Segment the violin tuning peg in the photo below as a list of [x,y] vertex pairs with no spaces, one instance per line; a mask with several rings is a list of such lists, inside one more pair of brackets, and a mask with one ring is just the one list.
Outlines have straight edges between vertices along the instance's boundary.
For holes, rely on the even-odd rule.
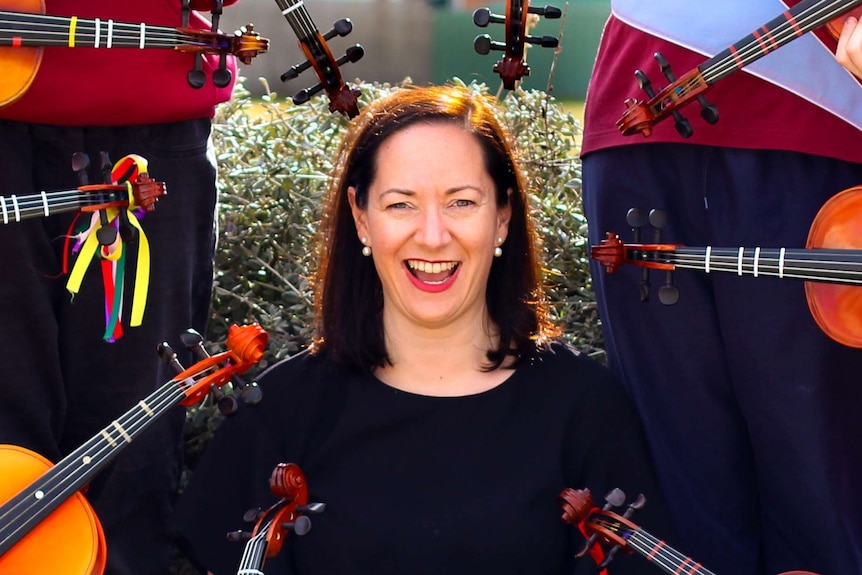
[[618,543],[609,549],[605,557],[597,566],[599,571],[603,571],[612,561],[619,550],[621,546]]
[[625,500],[625,494],[622,490],[618,488],[613,488],[605,497],[606,504],[605,511],[613,507],[619,507],[624,504]]
[[189,328],[180,335],[180,339],[186,349],[191,351],[200,359],[204,359],[211,356],[202,345],[204,340],[200,333],[192,328]]
[[703,94],[699,94],[697,99],[701,107],[701,116],[708,124],[714,124],[718,122],[719,118],[719,113],[717,107],[709,102]]
[[262,391],[255,380],[249,383],[237,375],[232,375],[231,380],[235,388],[239,392],[240,400],[241,398],[246,405],[253,405],[259,403],[262,398]]
[[481,55],[486,55],[490,53],[493,42],[490,36],[486,34],[481,35],[477,35],[474,40],[473,46],[475,52]]
[[[645,506],[646,502],[646,498],[641,492],[635,499],[634,501],[629,504],[629,508],[632,513],[637,510],[641,509]],[[627,517],[631,516],[629,514]]]
[[350,62],[350,63],[354,63],[358,61],[363,57],[365,52],[364,47],[360,44],[354,44],[356,45],[347,48],[343,57],[339,59],[337,63],[340,65]]
[[248,523],[252,523],[257,521],[260,517],[263,511],[259,508],[252,508],[248,510],[243,514],[243,521]]
[[665,305],[672,305],[678,302],[679,298],[679,290],[672,283],[672,270],[667,270],[666,275],[665,284],[659,288],[659,301]]
[[185,370],[178,360],[175,352],[167,342],[162,342],[157,347],[157,352],[161,360],[166,364],[174,368],[178,374]]
[[252,534],[249,532],[238,530],[226,534],[226,539],[231,542],[237,542],[246,541],[251,538]]
[[90,167],[90,160],[88,154],[81,152],[75,152],[72,156],[72,170],[77,174],[81,185],[88,185],[87,169]]
[[535,37],[529,36],[525,37],[525,41],[531,44],[538,45],[541,47],[552,48],[556,48],[559,44],[559,40],[555,37],[545,35],[547,36]]
[[640,70],[636,70],[635,73],[636,78],[638,81],[639,86],[650,98],[654,98],[656,94],[652,86],[651,82],[646,74]]
[[312,523],[310,519],[304,515],[300,515],[292,522],[282,523],[282,530],[292,530],[297,536],[302,536],[308,533],[311,529]]
[[677,110],[673,110],[672,114],[675,120],[674,126],[679,135],[684,138],[689,138],[693,133],[693,129],[689,121]]
[[232,79],[232,72],[227,69],[227,62],[225,54],[221,54],[219,60],[218,68],[213,73],[212,79],[213,83],[216,87],[223,88],[228,86]]
[[342,18],[333,23],[333,28],[322,36],[328,41],[336,36],[342,37],[346,36],[352,32],[353,26],[352,21],[347,18]]
[[285,82],[285,81],[296,78],[300,74],[306,70],[311,67],[311,63],[307,59],[289,69],[280,76],[281,81]]
[[558,19],[562,17],[562,12],[559,8],[551,6],[538,7],[528,6],[528,13],[536,14],[540,16],[544,17],[548,19]]
[[222,415],[227,417],[235,415],[238,411],[238,401],[233,395],[225,394],[218,386],[212,385],[211,389],[217,408]]
[[315,502],[304,505],[300,505],[296,507],[297,512],[309,514],[319,514],[325,511],[326,503],[319,502]]
[[193,69],[188,72],[187,77],[187,81],[190,86],[195,89],[200,89],[206,84],[206,75],[202,68],[202,56],[198,53],[194,53],[194,60]]
[[480,8],[473,11],[472,17],[474,24],[479,27],[486,27],[491,23],[505,23],[505,17],[493,13],[487,8]]

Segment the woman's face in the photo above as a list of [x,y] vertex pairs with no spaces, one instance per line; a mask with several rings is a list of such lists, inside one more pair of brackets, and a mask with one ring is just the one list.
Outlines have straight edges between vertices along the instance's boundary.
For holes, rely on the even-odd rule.
[[511,210],[508,205],[498,210],[493,180],[486,170],[481,148],[475,136],[454,125],[446,124],[416,124],[389,137],[377,152],[375,176],[368,191],[368,203],[364,210],[356,207],[354,187],[348,192],[358,233],[372,249],[372,257],[383,286],[384,312],[390,320],[404,320],[430,329],[482,318],[485,310],[485,292],[495,249],[506,238]]

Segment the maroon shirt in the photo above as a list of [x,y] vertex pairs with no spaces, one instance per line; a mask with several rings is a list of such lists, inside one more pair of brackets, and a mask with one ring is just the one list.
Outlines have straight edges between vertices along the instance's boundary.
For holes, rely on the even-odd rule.
[[[743,71],[732,74],[714,84],[704,95],[718,108],[720,119],[716,125],[707,124],[700,116],[700,106],[694,102],[680,110],[691,123],[695,134],[685,140],[675,131],[673,118],[667,118],[655,125],[652,135],[646,138],[639,134],[624,137],[615,126],[626,109],[624,103],[627,98],[649,100],[638,85],[633,73],[638,68],[650,77],[656,92],[668,84],[652,55],[659,50],[672,66],[677,78],[704,62],[706,57],[652,36],[628,25],[611,16],[605,27],[586,99],[584,132],[582,154],[608,147],[647,143],[674,142],[727,147],[794,151],[862,163],[862,132],[846,122],[793,94]],[[740,39],[751,30],[740,31]]]
[[[221,88],[216,87],[211,80],[211,73],[218,65],[219,55],[204,55],[203,67],[208,79],[201,89],[190,88],[186,74],[193,68],[194,58],[193,54],[158,48],[141,50],[136,48],[46,47],[34,81],[18,101],[0,109],[0,119],[69,126],[98,125],[102,126],[150,124],[213,116],[215,105],[230,98],[234,84]],[[112,19],[117,22],[177,27],[181,25],[180,0],[146,0],[139,2],[123,0],[46,0],[45,14],[93,19]],[[209,30],[208,12],[192,13],[189,27]],[[190,5],[206,10],[212,5],[209,1],[193,0]],[[236,75],[235,60],[232,56],[227,60],[235,81]],[[234,4],[237,0],[225,0],[224,5]]]

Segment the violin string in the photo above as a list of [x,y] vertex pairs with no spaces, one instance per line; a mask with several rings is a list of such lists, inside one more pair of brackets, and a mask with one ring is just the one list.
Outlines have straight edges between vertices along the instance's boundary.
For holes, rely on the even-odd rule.
[[[811,250],[807,252],[787,250],[788,257],[783,258],[761,254],[757,261],[757,275],[774,276],[811,281],[836,281],[840,283],[862,283],[862,251],[854,250]],[[739,273],[741,268],[743,275],[754,275],[754,261],[753,257],[743,258],[741,266],[737,251],[735,255],[709,254],[708,263],[705,255],[676,254],[660,255],[647,261],[666,262],[685,269],[691,269]],[[811,257],[792,257],[799,254]]]
[[764,54],[761,41],[755,39],[739,49],[736,54],[742,62],[741,66],[728,49],[721,53],[722,59],[702,71],[707,83],[712,83],[737,69],[750,63],[800,35],[799,30],[806,32],[823,24],[850,8],[853,3],[859,4],[858,0],[821,0],[800,11],[792,21],[784,19],[770,31],[771,44],[775,44],[775,47]]
[[[145,32],[145,45],[151,47],[174,47],[181,44],[201,45],[206,46],[213,44],[196,36],[170,27],[110,21],[111,31],[110,39],[112,45],[139,47],[142,25]],[[0,35],[20,36],[27,33],[33,34],[43,41],[62,46],[68,45],[69,39],[70,17],[63,17],[34,15],[34,17],[25,19],[18,18],[2,23],[12,26],[11,28],[0,28]],[[107,44],[109,20],[100,20],[97,27],[96,19],[78,19],[75,36],[75,43],[95,46],[96,38],[103,38]],[[13,13],[0,11],[0,17]]]
[[[134,437],[169,409],[177,405],[186,395],[186,391],[197,381],[207,376],[216,366],[210,366],[182,381],[172,379],[144,400],[124,414],[54,466],[0,508],[0,534],[5,533],[0,540],[0,546],[12,537],[23,536],[22,529],[29,530],[37,517],[41,520],[41,516],[37,514],[53,503],[55,507],[82,487],[84,482],[99,471],[109,458],[130,443]],[[38,483],[40,496],[18,498],[22,494],[31,490]],[[118,434],[116,424],[124,431]]]
[[[646,558],[668,573],[679,573],[678,569],[682,564],[688,558],[673,548],[661,542],[642,530],[632,530],[627,528],[620,523],[599,519],[598,523],[607,531],[615,534],[625,540],[626,544],[640,553]],[[640,534],[645,534],[646,544],[640,541]]]
[[79,208],[114,201],[119,201],[123,198],[117,198],[113,200],[107,200],[100,196],[90,192],[84,192],[77,190],[62,190],[41,194],[37,194],[15,197],[13,203],[12,196],[0,196],[0,204],[5,205],[7,217],[14,222],[17,207],[17,212],[29,216],[44,214],[47,203],[48,215],[67,212]]
[[[634,532],[627,543],[648,559],[657,547],[658,549],[652,557],[652,562],[665,568],[668,573],[679,573],[681,565],[686,564],[686,573],[693,575],[716,575],[692,559],[642,529]],[[699,565],[696,571],[690,571],[695,565]],[[687,562],[691,563],[690,567]]]
[[306,41],[316,36],[318,31],[305,7],[303,0],[276,0],[276,3],[291,26],[299,40]]

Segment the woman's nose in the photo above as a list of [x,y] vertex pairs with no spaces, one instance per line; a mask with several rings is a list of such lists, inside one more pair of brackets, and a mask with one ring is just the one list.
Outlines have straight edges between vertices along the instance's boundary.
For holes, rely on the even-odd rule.
[[437,247],[446,244],[451,238],[446,220],[441,212],[437,209],[424,211],[420,220],[419,227],[416,232],[415,237],[418,243],[431,247]]

